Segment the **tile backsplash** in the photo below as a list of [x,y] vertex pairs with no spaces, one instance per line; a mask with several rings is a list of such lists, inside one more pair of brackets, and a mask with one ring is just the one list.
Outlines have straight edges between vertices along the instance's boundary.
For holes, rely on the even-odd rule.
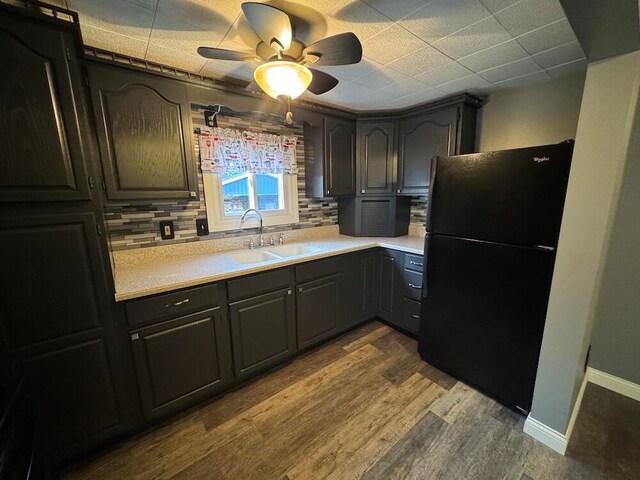
[[[105,212],[110,248],[114,251],[232,237],[255,234],[256,229],[236,230],[221,232],[213,232],[209,235],[198,237],[196,233],[196,219],[206,219],[205,198],[201,171],[198,167],[198,178],[199,200],[193,201],[143,201],[107,202]],[[269,132],[279,134],[295,135],[297,139],[296,156],[299,169],[298,180],[298,195],[299,223],[269,227],[265,227],[265,231],[284,231],[338,224],[337,202],[335,198],[310,199],[305,196],[304,138],[302,125],[288,127],[259,115],[244,114],[240,115],[226,114],[218,116],[218,126],[258,132]],[[411,207],[411,223],[424,224],[426,217],[426,197],[413,197]],[[174,240],[164,240],[160,239],[159,222],[170,219],[174,222],[175,236]],[[192,121],[195,128],[204,123],[204,108],[192,105]],[[197,136],[194,134],[193,139],[199,164]]]

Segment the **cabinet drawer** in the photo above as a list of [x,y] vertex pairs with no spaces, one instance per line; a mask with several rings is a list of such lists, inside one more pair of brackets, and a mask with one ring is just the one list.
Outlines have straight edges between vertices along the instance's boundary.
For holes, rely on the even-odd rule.
[[423,271],[423,256],[410,254],[405,254],[404,269],[416,271],[421,272]]
[[417,334],[419,330],[420,319],[421,303],[405,297],[403,300],[402,327],[413,333]]
[[341,265],[344,261],[345,257],[340,255],[299,265],[295,266],[295,277],[297,283],[307,281],[316,278],[336,273],[341,270]]
[[422,274],[417,272],[405,269],[403,274],[404,288],[404,296],[419,301],[421,300],[422,282]]
[[228,297],[231,301],[272,291],[289,287],[292,283],[292,268],[285,268],[252,275],[227,281]]
[[155,321],[199,311],[220,304],[219,288],[218,284],[214,284],[195,288],[173,292],[133,301],[126,303],[126,310],[129,326],[133,328],[141,326]]

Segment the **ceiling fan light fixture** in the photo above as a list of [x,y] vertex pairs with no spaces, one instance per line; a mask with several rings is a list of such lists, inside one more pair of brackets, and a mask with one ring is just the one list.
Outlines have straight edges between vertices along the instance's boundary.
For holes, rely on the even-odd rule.
[[254,79],[264,92],[276,99],[282,96],[286,96],[292,99],[296,98],[302,94],[307,88],[311,82],[312,78],[312,72],[306,67],[294,62],[280,60],[266,63],[257,67],[254,73]]

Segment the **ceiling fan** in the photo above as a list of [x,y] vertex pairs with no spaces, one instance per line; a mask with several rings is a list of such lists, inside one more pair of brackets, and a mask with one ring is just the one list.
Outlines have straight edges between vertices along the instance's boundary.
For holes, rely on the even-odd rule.
[[362,57],[362,46],[356,35],[350,32],[327,37],[307,46],[301,41],[295,38],[289,15],[283,11],[270,5],[256,2],[246,2],[240,5],[250,25],[261,41],[257,44],[255,53],[250,53],[210,47],[198,47],[197,52],[204,58],[237,61],[243,61],[259,59],[266,61],[254,70],[254,80],[246,87],[250,90],[257,91],[261,89],[270,96],[285,102],[287,108],[286,123],[293,123],[289,106],[291,100],[297,97],[307,90],[316,95],[320,95],[329,91],[338,84],[338,79],[329,74],[309,66],[338,65],[358,64]]

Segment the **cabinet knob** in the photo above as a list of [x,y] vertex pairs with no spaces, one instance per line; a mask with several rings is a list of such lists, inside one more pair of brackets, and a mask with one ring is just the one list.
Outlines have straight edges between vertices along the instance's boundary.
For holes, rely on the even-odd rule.
[[290,289],[287,290],[287,295],[291,295],[292,294],[292,290]]
[[137,333],[135,333],[131,335],[131,340],[134,341],[139,339],[139,334]]
[[191,191],[189,194],[191,198],[195,198],[197,195],[195,191]]
[[415,289],[420,289],[423,288],[419,285],[414,284],[412,283],[408,283],[408,286]]
[[397,189],[397,193],[401,193],[402,190],[401,189]]
[[361,192],[362,193],[364,194],[366,192],[365,189],[362,189]]
[[415,314],[412,314],[412,318],[419,319],[420,319],[420,316]]
[[189,303],[189,298],[186,298],[182,300],[174,303],[170,303],[165,305],[165,308],[181,306],[181,305]]

